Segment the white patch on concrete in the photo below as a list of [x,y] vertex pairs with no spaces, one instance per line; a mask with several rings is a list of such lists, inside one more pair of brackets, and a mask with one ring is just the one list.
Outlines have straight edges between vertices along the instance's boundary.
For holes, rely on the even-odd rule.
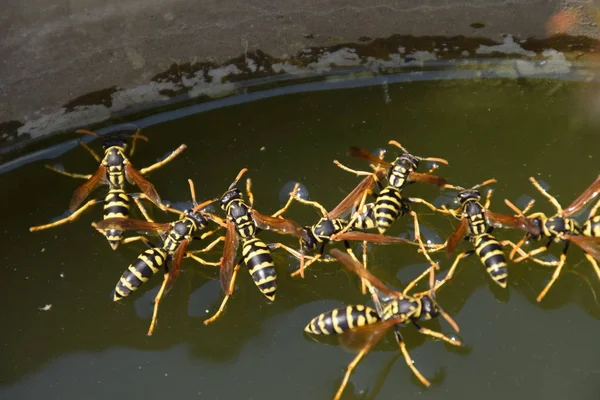
[[511,35],[506,35],[502,44],[489,46],[484,45],[480,45],[478,49],[476,49],[476,54],[491,54],[495,53],[514,54],[518,54],[532,57],[536,55],[536,53],[532,51],[528,51],[524,49],[517,43],[516,43]]
[[28,133],[33,139],[52,132],[71,130],[103,121],[110,117],[110,111],[105,105],[94,105],[90,106],[76,106],[72,112],[65,113],[66,109],[62,107],[58,112],[43,115],[33,120],[26,120],[23,126],[19,127],[17,131],[20,134]]
[[356,66],[361,64],[361,59],[356,53],[354,49],[347,48],[343,48],[333,52],[324,52],[322,56],[315,62],[309,64],[308,68],[321,72],[325,72],[330,71],[332,67]]
[[556,74],[566,74],[571,72],[571,63],[566,58],[564,54],[553,49],[543,50],[542,56],[547,57],[547,59],[539,61],[515,60],[515,68],[520,76],[524,76]]

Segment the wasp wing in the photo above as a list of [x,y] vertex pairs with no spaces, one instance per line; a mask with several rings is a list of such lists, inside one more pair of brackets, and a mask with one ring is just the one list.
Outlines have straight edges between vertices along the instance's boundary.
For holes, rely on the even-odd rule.
[[537,232],[537,237],[539,234],[539,229],[534,226],[529,219],[522,215],[518,216],[502,214],[493,212],[489,210],[485,211],[486,216],[493,224],[497,225],[501,225],[507,227],[516,228],[534,234]]
[[72,212],[76,211],[81,204],[89,195],[93,190],[105,182],[106,182],[106,175],[107,171],[105,166],[101,164],[91,177],[82,185],[74,191],[69,207],[69,210]]
[[274,217],[262,214],[253,209],[252,212],[252,216],[258,227],[267,230],[272,230],[279,233],[292,235],[307,241],[309,240],[306,231],[299,224],[292,220],[279,217]]
[[173,226],[169,223],[161,223],[125,218],[108,218],[94,224],[96,228],[104,230],[109,229],[129,230],[146,231],[159,231],[164,232],[169,231]]
[[388,288],[388,287],[370,272],[359,262],[353,258],[348,254],[336,249],[331,249],[330,254],[335,258],[345,267],[349,270],[367,281],[380,291],[396,298],[401,298],[403,297],[401,293]]
[[596,260],[600,261],[600,237],[578,236],[565,235],[565,239],[566,238],[574,243],[583,249],[587,253],[591,255]]
[[223,291],[227,296],[232,294],[231,282],[233,271],[234,261],[239,243],[239,238],[237,234],[235,224],[231,221],[227,221],[226,232],[223,254],[221,260],[220,275],[220,279]]
[[589,201],[593,200],[600,192],[600,175],[586,190],[565,209],[563,215],[568,216],[573,215],[586,205]]
[[357,204],[366,191],[370,190],[376,180],[376,174],[370,174],[361,181],[339,204],[332,210],[327,214],[327,218],[332,219],[337,218],[341,216],[349,209],[353,206]]
[[385,168],[390,168],[392,165],[392,163],[388,162],[365,150],[354,146],[349,148],[348,154],[353,157],[364,159],[368,161],[372,164],[376,164]]
[[373,233],[350,231],[338,235],[334,235],[331,239],[338,241],[348,240],[349,241],[364,241],[372,243],[385,244],[405,243],[410,244],[417,245],[417,244],[407,239],[396,237],[389,236]]
[[342,346],[352,351],[363,351],[367,352],[378,343],[389,329],[396,325],[406,322],[406,316],[395,318],[353,328],[340,335],[339,340]]
[[133,183],[139,187],[140,189],[148,198],[151,201],[160,208],[162,208],[161,200],[156,190],[152,184],[142,176],[140,172],[135,169],[130,162],[125,162],[125,171],[128,181]]
[[172,287],[180,272],[181,264],[183,259],[185,255],[189,244],[189,240],[183,240],[179,245],[176,250],[171,263],[170,263],[165,291],[166,294]]
[[454,251],[459,242],[464,238],[468,227],[468,223],[466,218],[462,218],[459,224],[453,233],[447,241],[446,251],[448,255],[451,255]]
[[425,173],[410,172],[408,178],[410,181],[414,181],[426,183],[434,185],[440,188],[445,186],[447,183],[446,179],[438,176]]

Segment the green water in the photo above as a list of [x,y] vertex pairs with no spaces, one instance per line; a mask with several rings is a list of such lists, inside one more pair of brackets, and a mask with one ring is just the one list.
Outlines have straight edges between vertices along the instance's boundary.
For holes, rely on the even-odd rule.
[[[64,213],[71,195],[80,182],[52,173],[36,162],[0,176],[3,198],[1,294],[3,298],[1,345],[0,399],[206,398],[211,399],[331,399],[353,355],[332,341],[317,343],[302,332],[307,322],[316,314],[347,304],[368,303],[355,278],[333,263],[311,267],[304,281],[288,277],[296,263],[284,253],[275,253],[279,273],[277,300],[269,305],[242,268],[235,293],[221,319],[208,327],[201,321],[216,310],[222,298],[217,269],[185,260],[177,284],[161,305],[158,327],[153,337],[146,337],[152,299],[162,279],[157,276],[120,304],[113,303],[109,296],[121,273],[143,248],[139,245],[122,246],[115,252],[88,224],[101,218],[101,209],[92,210],[75,223],[31,234],[27,227],[44,223]],[[534,190],[527,179],[531,175],[549,184],[551,190],[566,206],[598,175],[599,119],[595,118],[600,91],[595,85],[544,80],[471,80],[409,83],[289,95],[215,110],[144,129],[151,142],[141,143],[132,161],[140,169],[184,142],[189,147],[176,161],[149,176],[164,200],[188,201],[187,177],[194,179],[200,200],[222,193],[243,166],[250,170],[257,209],[267,214],[280,207],[279,191],[287,181],[300,181],[307,186],[311,197],[330,209],[357,183],[357,178],[333,166],[334,158],[356,168],[367,168],[364,162],[345,156],[348,145],[357,145],[373,151],[395,138],[417,155],[444,157],[451,162],[437,171],[454,184],[469,186],[492,177],[498,179],[491,209],[507,213],[503,198],[515,201],[524,194],[537,198],[537,209],[549,213],[553,210]],[[509,289],[498,291],[474,256],[462,262],[453,281],[439,292],[438,300],[460,325],[465,348],[458,349],[427,339],[408,326],[403,332],[417,368],[434,383],[429,390],[420,385],[404,363],[390,334],[358,367],[344,393],[343,399],[404,398],[452,399],[487,398],[598,399],[600,366],[597,350],[600,305],[595,296],[600,286],[579,249],[572,245],[566,270],[542,304],[534,300],[550,277],[549,269],[530,263],[509,266]],[[423,270],[423,260],[405,245],[373,248],[370,259],[371,271],[398,288]],[[96,169],[95,160],[78,148],[56,159],[69,170],[87,173]],[[456,222],[417,207],[423,214],[423,223],[446,239]],[[287,216],[311,225],[318,217],[314,210],[295,203]],[[434,201],[440,194],[434,188],[413,184],[405,193]],[[397,222],[389,233],[397,236],[411,228],[408,219]],[[518,232],[498,230],[498,238],[519,240]],[[434,322],[425,325],[451,333],[446,323]],[[451,260],[438,255],[443,270],[448,268]],[[205,258],[217,261],[220,255],[217,250]],[[166,221],[170,218],[154,211],[155,217]],[[269,233],[263,236],[269,241],[279,238]],[[39,309],[52,303],[50,311]]]

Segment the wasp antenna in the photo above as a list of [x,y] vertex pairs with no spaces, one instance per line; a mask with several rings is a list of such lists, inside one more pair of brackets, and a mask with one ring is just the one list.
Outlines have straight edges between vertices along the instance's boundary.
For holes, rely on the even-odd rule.
[[238,174],[237,176],[228,189],[229,190],[233,189],[237,184],[238,182],[242,177],[248,170],[247,168],[243,168]]
[[391,140],[387,143],[389,144],[397,147],[401,149],[403,152],[408,154],[409,153],[407,149],[403,147],[400,143],[394,140]]
[[417,157],[421,160],[426,161],[436,162],[447,165],[449,164],[447,160],[441,158],[431,157]]
[[191,196],[193,203],[194,206],[197,206],[196,196],[194,183],[193,182],[191,179],[188,179],[188,182],[190,190]]
[[471,189],[474,190],[492,183],[496,183],[498,181],[494,178],[493,178],[485,181],[472,187]]
[[75,133],[82,134],[90,135],[93,136],[100,137],[100,135],[95,132],[89,130],[83,129],[79,129],[75,131]]

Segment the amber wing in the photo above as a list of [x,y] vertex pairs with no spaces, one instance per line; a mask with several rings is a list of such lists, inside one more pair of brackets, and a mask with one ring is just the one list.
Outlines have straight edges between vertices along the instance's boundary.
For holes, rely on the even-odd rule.
[[104,165],[100,165],[98,168],[90,178],[74,192],[68,209],[72,212],[76,211],[81,204],[89,195],[93,190],[106,181],[106,168]]
[[134,168],[130,162],[125,163],[125,171],[127,179],[137,185],[140,189],[148,198],[151,201],[160,208],[162,208],[161,200],[156,190],[152,184],[148,181]]

